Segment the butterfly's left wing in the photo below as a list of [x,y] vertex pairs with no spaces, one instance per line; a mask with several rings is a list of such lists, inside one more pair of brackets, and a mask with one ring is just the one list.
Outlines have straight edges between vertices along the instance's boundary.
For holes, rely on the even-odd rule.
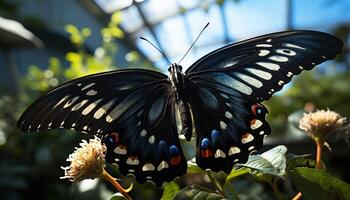
[[189,79],[198,81],[203,83],[208,82],[222,86],[224,88],[234,88],[244,95],[254,100],[261,101],[269,99],[275,92],[280,90],[284,85],[290,81],[293,76],[298,74],[303,70],[310,70],[315,66],[327,60],[333,59],[341,51],[343,44],[341,40],[329,34],[315,31],[285,31],[261,36],[225,46],[206,55],[193,64],[186,70],[186,74]]
[[259,102],[269,99],[273,93],[279,90],[291,80],[292,76],[300,73],[303,69],[309,70],[319,63],[333,58],[341,51],[342,41],[331,35],[324,33],[312,31],[289,31],[265,35],[223,47],[206,55],[193,64],[186,72],[186,92],[193,114],[195,130],[197,137],[197,164],[203,169],[209,168],[215,171],[230,171],[234,163],[242,163],[246,162],[251,151],[261,149],[264,136],[270,133],[270,127],[265,119],[268,110]]
[[185,173],[187,168],[187,164],[180,146],[175,120],[175,108],[173,92],[171,92],[171,86],[164,74],[148,70],[134,69],[127,69],[95,74],[79,78],[66,83],[53,89],[33,103],[23,114],[18,121],[18,127],[25,132],[43,131],[48,129],[63,128],[104,136],[103,140],[107,147],[106,159],[108,163],[117,163],[123,175],[134,174],[140,184],[149,180],[161,185],[165,181],[169,181]]

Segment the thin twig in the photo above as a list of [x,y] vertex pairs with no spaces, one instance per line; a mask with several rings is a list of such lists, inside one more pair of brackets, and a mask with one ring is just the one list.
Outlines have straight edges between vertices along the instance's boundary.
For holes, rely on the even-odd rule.
[[104,170],[103,171],[102,176],[105,180],[109,182],[124,196],[129,200],[133,200],[132,199],[129,195],[128,192],[130,192],[133,186],[133,184],[131,184],[131,186],[129,188],[125,189],[118,183],[114,177],[113,177],[108,173]]

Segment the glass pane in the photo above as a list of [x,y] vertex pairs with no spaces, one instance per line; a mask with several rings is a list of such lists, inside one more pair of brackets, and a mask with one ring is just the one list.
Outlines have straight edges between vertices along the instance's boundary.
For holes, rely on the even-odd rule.
[[294,20],[294,27],[310,27],[314,29],[330,28],[329,25],[334,24],[348,22],[350,19],[350,1],[344,1],[346,0],[338,1],[321,0],[317,1],[308,1],[294,0],[293,2],[294,16],[293,14]]
[[139,39],[139,37],[143,37],[146,38],[156,45],[155,39],[154,38],[151,34],[148,29],[144,28],[143,29],[135,34],[133,39],[134,39],[135,42],[137,47],[153,62],[158,61],[156,60],[162,59],[162,55],[147,42],[143,40]]
[[133,1],[131,0],[95,0],[95,1],[100,8],[101,6],[101,8],[104,12],[109,14],[115,11],[115,10],[119,10],[127,7],[131,5]]
[[134,32],[141,29],[143,25],[143,22],[141,17],[136,7],[134,6],[132,6],[126,9],[121,12],[122,16],[122,20],[121,25],[127,32]]
[[179,7],[176,1],[177,0],[166,0],[168,1],[162,0],[148,0],[150,1],[145,1],[141,6],[142,11],[144,12],[147,19],[151,24],[154,24],[161,21],[167,17],[175,15],[179,11]]
[[[171,58],[175,56],[181,56],[180,54],[186,50],[188,45],[190,42],[188,39],[188,34],[184,25],[183,17],[179,16],[176,16],[171,18],[167,20],[155,27],[155,30],[158,37],[161,43],[161,45],[167,55]],[[176,61],[171,59],[173,63],[174,62]]]
[[199,0],[178,0],[179,3],[181,7],[186,8],[184,9],[188,9],[193,8],[198,6],[200,2]]
[[216,42],[221,42],[223,39],[223,35],[224,33],[222,24],[220,16],[220,11],[218,7],[218,6],[213,4],[210,8],[207,13],[205,12],[201,9],[196,9],[187,13],[186,14],[188,21],[189,25],[191,28],[191,37],[193,42],[208,21],[210,24],[207,29],[203,32],[203,35],[199,39],[196,44],[196,46],[207,45],[205,44]]
[[226,16],[228,23],[228,31],[231,37],[237,40],[241,40],[262,34],[271,32],[284,30],[286,25],[285,23],[286,19],[285,12],[285,1],[275,0],[267,0],[263,1],[255,0],[248,1],[241,1],[238,3],[229,2],[225,4],[225,10]]

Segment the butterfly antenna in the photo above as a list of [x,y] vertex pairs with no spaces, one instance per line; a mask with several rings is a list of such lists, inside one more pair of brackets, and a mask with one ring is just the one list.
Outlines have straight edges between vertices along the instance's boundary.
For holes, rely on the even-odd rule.
[[179,65],[181,62],[189,52],[194,45],[197,41],[205,29],[208,27],[209,23],[209,21],[201,31],[195,40],[191,45],[187,51],[178,63]]
[[139,38],[148,42],[150,44],[162,54],[169,64],[170,66],[171,64],[171,63],[167,56],[164,54],[166,53],[164,53],[152,43],[147,39],[143,37],[141,37]]

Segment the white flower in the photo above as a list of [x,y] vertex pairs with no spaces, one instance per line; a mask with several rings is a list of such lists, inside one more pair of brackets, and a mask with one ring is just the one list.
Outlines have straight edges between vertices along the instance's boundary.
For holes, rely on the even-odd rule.
[[100,138],[95,137],[94,139],[90,139],[89,142],[83,139],[80,144],[80,148],[76,148],[76,149],[67,159],[67,161],[71,162],[70,166],[66,167],[62,167],[66,174],[60,179],[68,179],[74,182],[80,181],[86,179],[92,179],[101,176],[104,170],[105,156],[107,148],[101,142]]
[[324,138],[325,137],[330,133],[335,132],[341,127],[345,125],[346,119],[346,118],[333,111],[327,110],[320,110],[315,112],[306,114],[305,113],[299,123],[299,128],[303,130],[309,134],[313,137],[320,137]]

